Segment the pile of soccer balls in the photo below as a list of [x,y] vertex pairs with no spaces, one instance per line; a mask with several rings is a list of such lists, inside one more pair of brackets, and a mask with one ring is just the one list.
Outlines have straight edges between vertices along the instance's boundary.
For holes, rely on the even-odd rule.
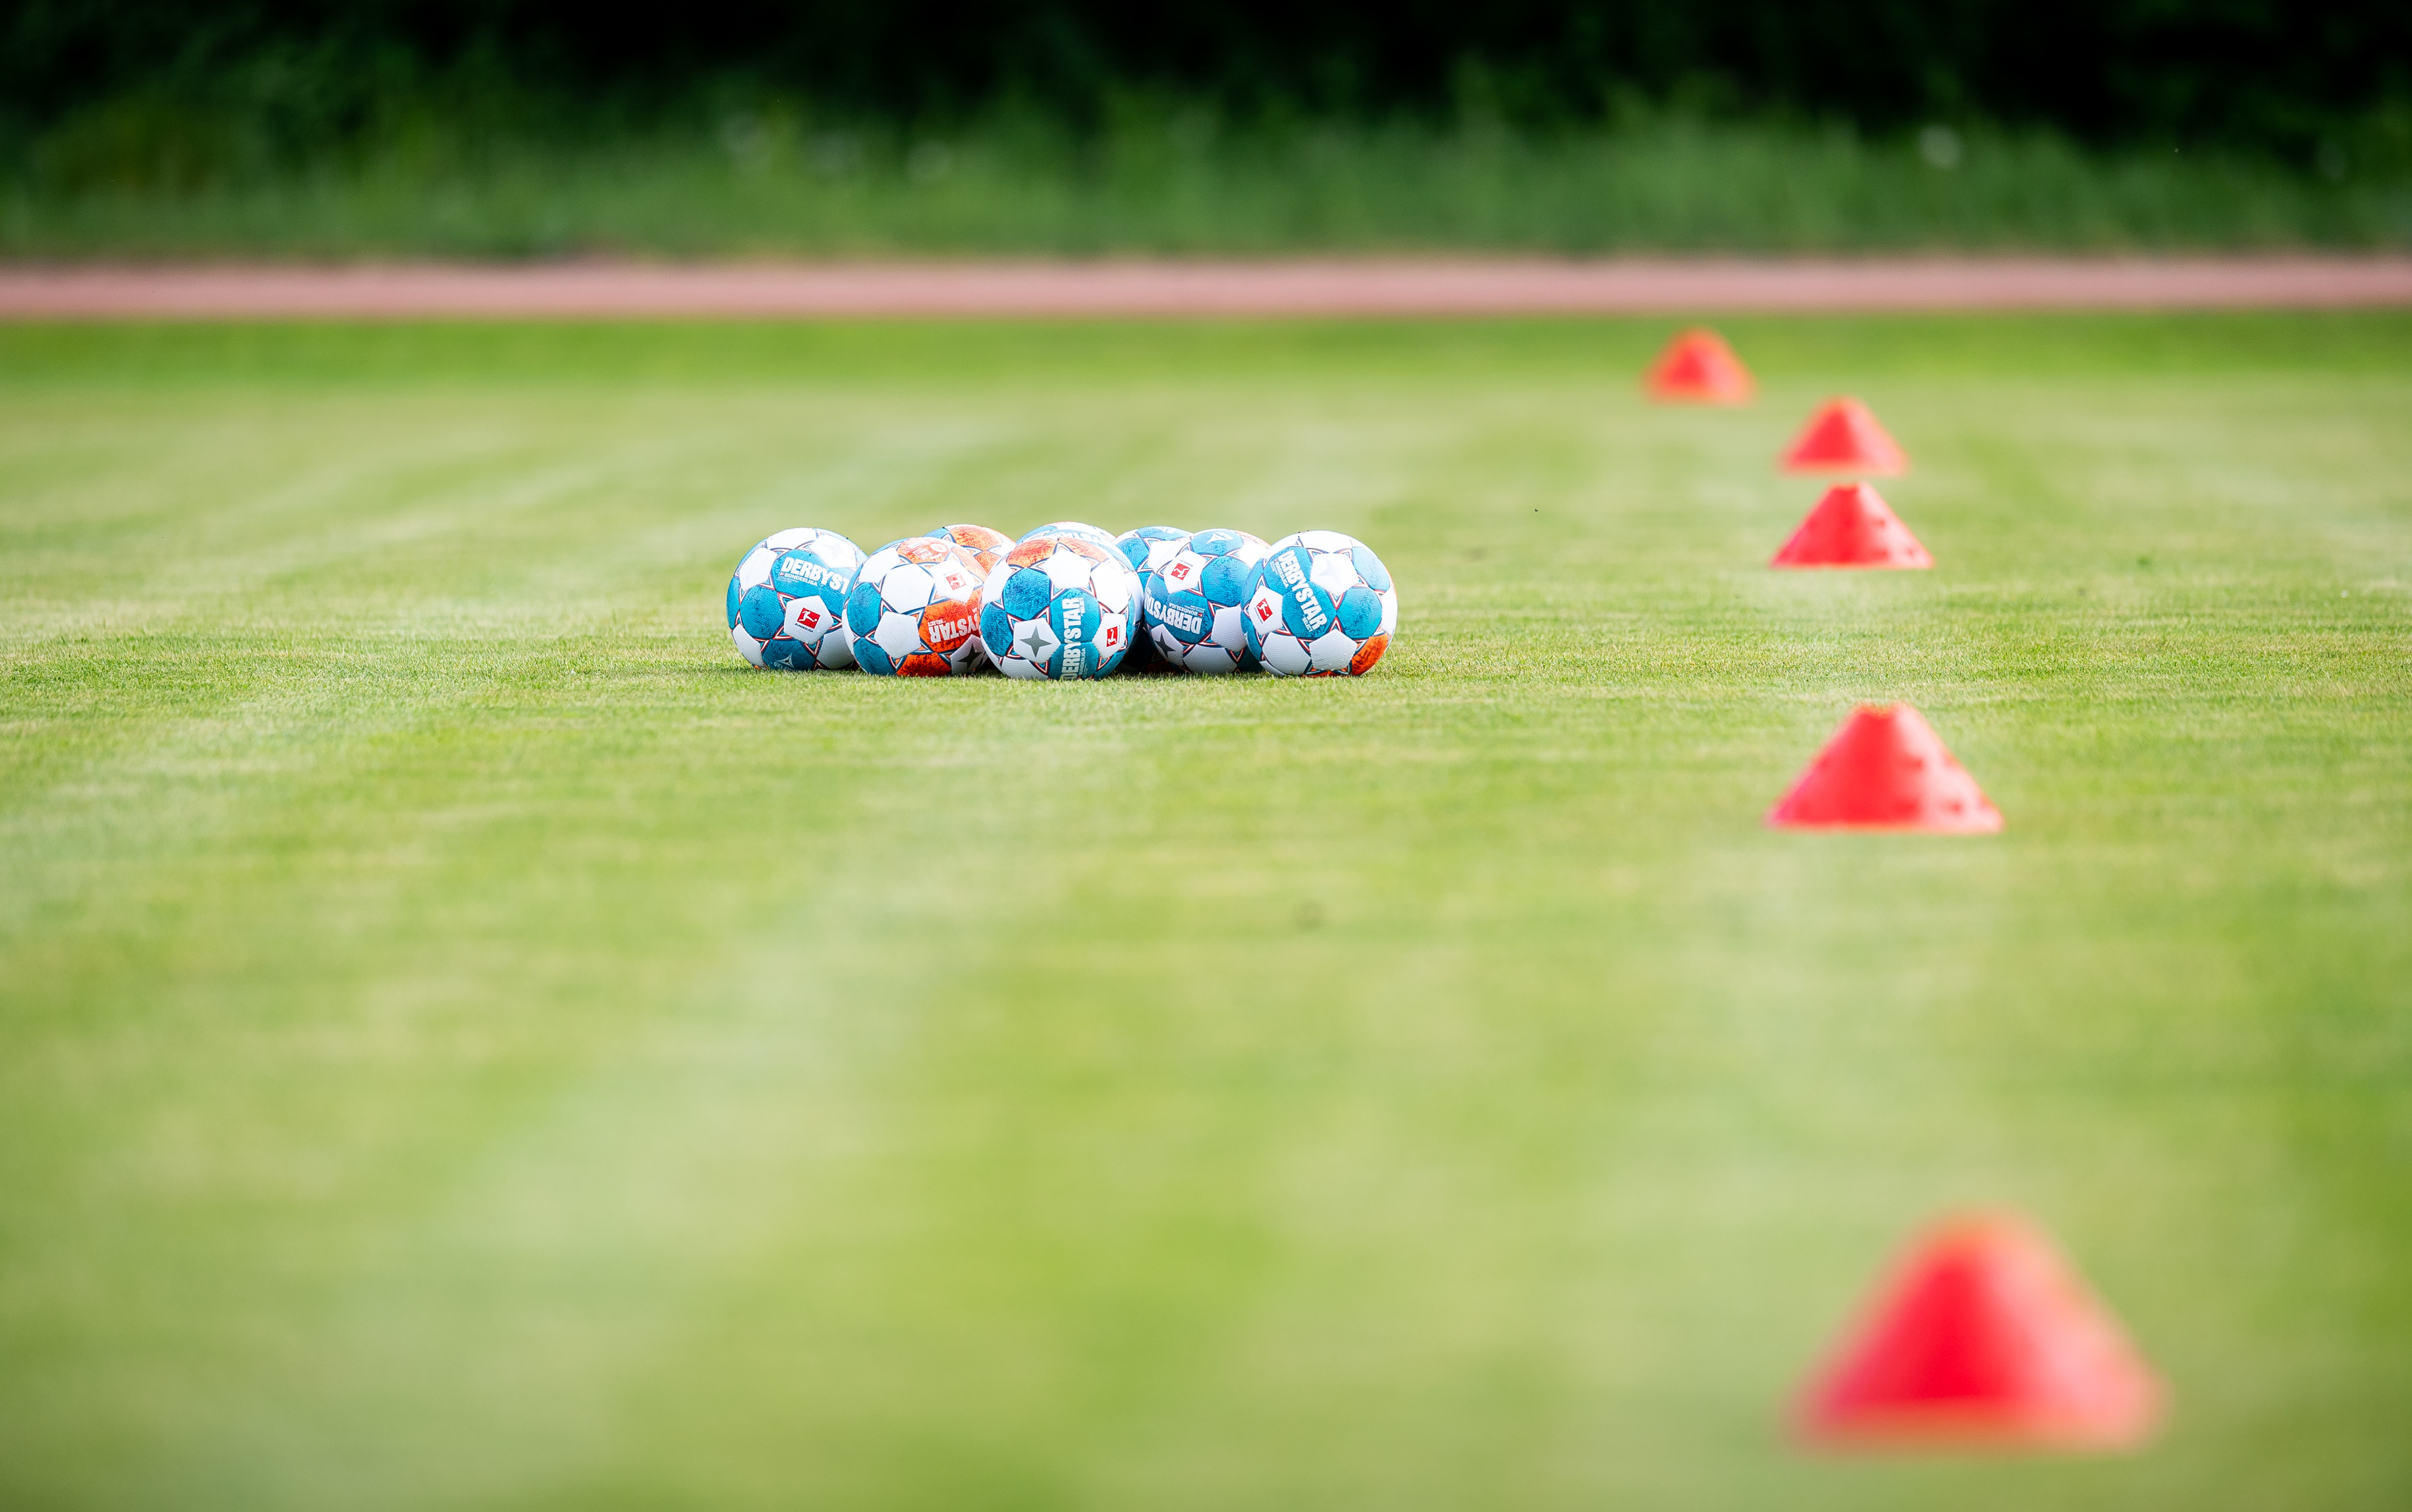
[[1360,676],[1380,659],[1397,624],[1397,595],[1387,569],[1371,550],[1344,534],[1307,530],[1269,545],[1247,532],[1143,526],[1117,537],[1087,524],[1058,521],[1014,539],[981,525],[953,524],[864,553],[842,535],[806,527],[778,532],[745,553],[728,585],[728,618],[733,643],[752,665],[797,669],[853,668],[893,676],[952,676],[990,666],[1019,678],[1100,679],[1120,669],[1226,673],[1259,668],[1283,676]]

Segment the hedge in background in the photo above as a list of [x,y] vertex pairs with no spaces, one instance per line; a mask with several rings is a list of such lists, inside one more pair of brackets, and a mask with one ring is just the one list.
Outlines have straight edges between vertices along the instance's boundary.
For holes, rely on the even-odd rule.
[[1093,0],[703,0],[677,6],[590,0],[0,0],[0,139],[22,167],[103,162],[153,180],[211,176],[236,165],[315,159],[430,118],[566,136],[653,124],[735,98],[775,99],[860,121],[958,121],[1008,108],[1088,129],[1131,96],[1188,101],[1228,115],[1358,121],[1475,116],[1530,128],[1597,124],[1636,109],[1845,121],[1878,133],[1934,121],[2047,129],[2090,144],[2214,146],[2273,154],[2301,168],[2401,151],[2412,134],[2412,7],[2395,0],[2228,0],[2214,6],[2133,0],[1506,0],[1477,7],[1429,0],[1169,0],[1144,7]]

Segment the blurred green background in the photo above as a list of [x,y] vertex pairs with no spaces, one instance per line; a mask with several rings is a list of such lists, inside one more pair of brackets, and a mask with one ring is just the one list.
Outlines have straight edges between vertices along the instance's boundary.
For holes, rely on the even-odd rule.
[[2412,238],[2412,11],[2377,0],[2177,6],[2151,0],[1703,0],[1679,7],[1621,0],[1510,0],[1494,6],[1196,0],[1134,8],[1096,0],[815,0],[795,6],[713,0],[676,7],[559,0],[0,0],[0,257],[712,255],[946,253],[1238,253],[1473,248],[1524,251],[2400,247]]
[[[1733,322],[1765,395],[1747,412],[1649,410],[1632,379],[1667,330],[1645,323],[1,328],[0,363],[0,1503],[39,1506],[1477,1505],[2401,1507],[2412,1494],[2412,318],[2353,316]],[[889,682],[744,668],[721,626],[724,575],[770,529],[809,521],[866,544],[965,518],[1017,531],[1051,519],[1352,531],[1390,561],[1405,605],[1396,647],[1363,681]],[[1785,1447],[1784,1405],[1898,1241],[1942,1210],[2009,1203],[2052,1229],[2171,1383],[2175,1415],[2146,1453],[2101,1461],[1814,1461]],[[2008,816],[1990,839],[1769,833],[1758,818],[1857,699],[1918,705]],[[1939,561],[1925,574],[1778,574],[1762,565],[1816,492],[1769,465],[1800,413],[1837,389],[1867,397],[1916,460],[1886,494]]]

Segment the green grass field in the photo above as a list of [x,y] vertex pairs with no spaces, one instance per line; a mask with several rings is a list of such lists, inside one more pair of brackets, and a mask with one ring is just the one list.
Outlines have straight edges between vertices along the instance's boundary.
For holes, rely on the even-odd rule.
[[[2403,1507],[2412,1495],[2412,318],[2408,316],[1731,322],[1765,389],[1748,412],[1649,410],[1632,382],[1666,328],[1638,324],[0,328],[0,1502],[13,1506],[443,1507],[1008,1506]],[[726,573],[770,529],[820,523],[867,545],[963,518],[1017,530],[1057,518],[1356,532],[1390,561],[1405,605],[1395,649],[1364,681],[882,682],[746,669],[721,628]],[[2117,1460],[1828,1461],[1786,1447],[1785,1401],[1907,1233],[1961,1204],[2015,1205],[2055,1233],[2171,1384],[2175,1415],[2148,1452]],[[2008,816],[1994,839],[1769,833],[1758,818],[1857,699],[1917,703]],[[1918,462],[1887,495],[1940,561],[1930,574],[1776,574],[1762,565],[1816,492],[1770,461],[1813,401],[1863,394]]]

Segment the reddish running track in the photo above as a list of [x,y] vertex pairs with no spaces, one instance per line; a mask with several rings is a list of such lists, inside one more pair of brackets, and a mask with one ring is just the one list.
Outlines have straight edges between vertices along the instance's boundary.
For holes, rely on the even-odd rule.
[[521,265],[19,266],[0,269],[0,318],[25,320],[272,318],[592,318],[1616,316],[1811,312],[2355,308],[2412,305],[2412,257],[2145,259],[1942,257],[1850,260],[1610,259],[1594,261],[1347,259],[1258,261],[1181,261],[668,264],[594,262]]

